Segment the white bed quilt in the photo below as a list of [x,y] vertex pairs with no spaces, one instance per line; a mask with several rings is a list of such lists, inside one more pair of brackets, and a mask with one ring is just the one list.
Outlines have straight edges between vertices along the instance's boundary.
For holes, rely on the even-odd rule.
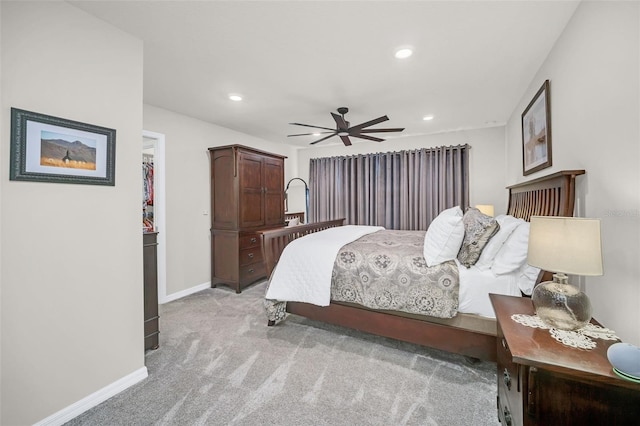
[[335,260],[339,251],[344,245],[354,241],[363,236],[385,228],[377,226],[346,225],[346,226],[331,228],[302,237],[293,241],[286,246],[271,277],[269,287],[266,294],[266,299],[311,303],[320,306],[328,306],[330,302],[331,284],[331,277]]

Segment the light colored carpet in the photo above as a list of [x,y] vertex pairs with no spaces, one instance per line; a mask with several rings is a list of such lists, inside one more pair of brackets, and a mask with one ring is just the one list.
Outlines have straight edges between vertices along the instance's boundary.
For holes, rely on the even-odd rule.
[[495,406],[497,390],[495,364],[485,362],[470,366],[463,357],[315,322],[294,316],[275,327],[267,327],[262,302],[266,286],[264,282],[246,289],[239,295],[227,288],[208,289],[160,307],[160,348],[145,355],[149,374],[147,379],[74,419],[67,425],[421,425],[498,425]]

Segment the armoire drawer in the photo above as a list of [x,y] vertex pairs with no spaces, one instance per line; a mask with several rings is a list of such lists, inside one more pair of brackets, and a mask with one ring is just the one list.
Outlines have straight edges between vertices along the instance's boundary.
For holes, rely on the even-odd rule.
[[248,265],[251,264],[261,262],[263,261],[263,257],[261,247],[254,247],[246,249],[240,250],[239,261],[240,266]]
[[252,282],[257,279],[266,275],[266,268],[264,262],[259,262],[261,263],[256,263],[248,265],[240,266],[240,282],[244,283],[247,282]]
[[249,248],[256,247],[260,248],[261,244],[261,240],[259,235],[256,233],[254,234],[247,234],[239,236],[239,249],[241,250]]

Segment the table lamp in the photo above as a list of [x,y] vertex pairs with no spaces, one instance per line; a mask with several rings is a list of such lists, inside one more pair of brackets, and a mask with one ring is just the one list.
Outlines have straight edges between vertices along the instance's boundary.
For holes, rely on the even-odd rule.
[[493,217],[494,215],[494,206],[492,205],[483,205],[479,204],[474,206],[482,213],[489,216]]
[[531,216],[528,249],[528,264],[554,273],[553,280],[538,284],[533,290],[532,301],[538,317],[547,325],[557,329],[568,330],[576,330],[586,325],[591,320],[591,304],[587,296],[568,282],[567,274],[590,276],[598,276],[603,274],[600,228],[600,219],[547,216]]

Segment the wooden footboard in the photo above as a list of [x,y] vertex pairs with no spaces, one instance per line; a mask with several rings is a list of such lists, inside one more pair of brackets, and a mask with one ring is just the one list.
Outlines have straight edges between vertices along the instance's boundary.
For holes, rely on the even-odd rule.
[[262,248],[264,261],[265,261],[267,276],[270,276],[272,271],[279,259],[282,252],[287,244],[292,241],[305,235],[327,229],[344,225],[344,219],[337,219],[329,221],[321,222],[264,231],[260,232],[262,240]]

